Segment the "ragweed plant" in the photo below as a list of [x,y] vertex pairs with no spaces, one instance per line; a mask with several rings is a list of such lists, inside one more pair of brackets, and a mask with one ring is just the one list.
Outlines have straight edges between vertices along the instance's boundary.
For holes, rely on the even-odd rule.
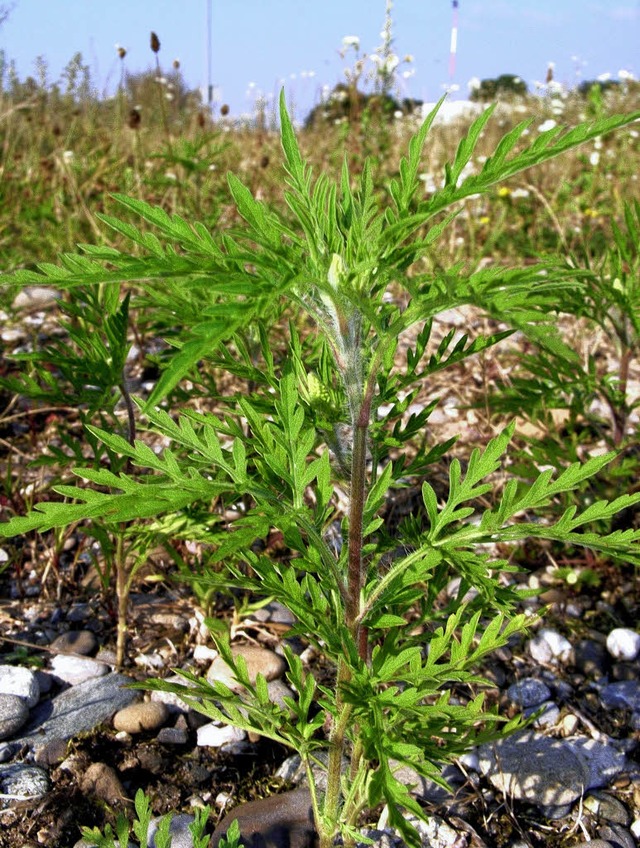
[[[68,501],[41,503],[29,514],[0,526],[3,535],[53,528],[99,514],[108,522],[179,519],[199,503],[244,504],[223,534],[214,515],[191,525],[194,536],[210,542],[223,569],[210,575],[211,585],[275,597],[295,613],[297,630],[335,669],[335,685],[326,685],[285,646],[289,682],[297,694],[280,706],[271,701],[265,678],[250,679],[243,659],[233,656],[223,625],[212,621],[212,636],[243,687],[241,694],[183,671],[187,686],[154,681],[155,687],[175,691],[206,715],[267,736],[299,752],[307,771],[321,848],[331,847],[338,832],[352,845],[365,811],[387,801],[390,820],[412,844],[418,839],[400,811],[423,812],[395,771],[402,764],[442,784],[441,765],[476,743],[516,727],[485,706],[478,667],[484,657],[527,628],[506,560],[492,558],[485,546],[537,537],[583,546],[640,564],[639,531],[596,534],[589,525],[640,500],[639,493],[566,510],[558,519],[542,523],[531,515],[605,467],[615,455],[594,456],[556,473],[548,467],[528,486],[514,478],[494,493],[494,482],[513,433],[513,424],[472,454],[465,469],[457,459],[450,464],[448,491],[439,495],[429,479],[430,465],[445,447],[417,440],[433,407],[407,417],[406,399],[433,374],[501,341],[507,332],[431,341],[432,320],[443,310],[471,303],[556,351],[564,350],[547,313],[558,292],[581,284],[574,273],[550,263],[519,269],[430,268],[427,259],[466,198],[486,192],[504,179],[639,118],[637,113],[564,130],[556,126],[522,148],[527,120],[507,134],[477,175],[460,178],[493,111],[489,108],[473,124],[445,171],[442,187],[425,200],[419,193],[421,156],[437,107],[414,137],[385,196],[375,193],[369,161],[356,181],[345,165],[337,183],[322,173],[315,179],[300,153],[283,101],[280,105],[289,219],[257,200],[233,174],[228,184],[244,225],[215,239],[204,227],[127,197],[119,201],[156,229],[158,236],[104,215],[103,222],[136,244],[131,254],[93,245],[35,273],[18,272],[8,283],[45,282],[66,287],[136,279],[150,300],[171,301],[178,320],[184,294],[199,286],[209,294],[202,316],[190,325],[147,403],[139,402],[148,430],[163,437],[166,448],[158,454],[147,445],[89,425],[92,435],[142,473],[77,468],[75,473],[92,486],[57,488]],[[182,379],[250,323],[258,325],[262,356],[251,392],[234,397],[224,413],[169,412],[161,403]],[[283,298],[313,320],[318,330],[316,354],[306,359],[308,327],[290,326],[287,357],[275,359],[264,319]],[[383,509],[389,490],[420,482],[425,520],[408,520],[397,533],[384,525]],[[290,555],[274,560],[253,543],[275,529],[281,533]],[[444,606],[437,600],[453,575],[460,577],[459,592]],[[336,503],[337,487],[346,490],[346,513]],[[382,403],[391,410],[384,421],[376,414]],[[316,780],[315,767],[326,770],[326,781]]]

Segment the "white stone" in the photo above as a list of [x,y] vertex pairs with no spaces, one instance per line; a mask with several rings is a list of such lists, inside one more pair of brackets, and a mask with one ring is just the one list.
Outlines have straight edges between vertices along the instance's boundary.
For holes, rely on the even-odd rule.
[[34,672],[29,669],[18,666],[0,665],[0,694],[6,694],[17,695],[25,700],[29,708],[35,706],[38,702],[40,698],[40,688],[38,680]]
[[616,628],[607,635],[606,646],[611,656],[618,660],[629,661],[635,660],[640,654],[640,634],[628,628]]
[[219,748],[225,745],[240,742],[247,738],[245,731],[230,725],[219,726],[214,723],[209,723],[197,729],[197,745],[201,747],[207,746]]
[[101,677],[107,674],[110,670],[108,666],[92,659],[67,655],[58,655],[53,658],[51,665],[52,674],[70,685],[76,685],[84,682],[90,679]]
[[535,637],[530,640],[529,647],[529,651],[532,657],[538,662],[555,664],[560,663],[566,663],[570,662],[573,655],[573,649],[571,643],[563,636],[556,631],[543,627]]

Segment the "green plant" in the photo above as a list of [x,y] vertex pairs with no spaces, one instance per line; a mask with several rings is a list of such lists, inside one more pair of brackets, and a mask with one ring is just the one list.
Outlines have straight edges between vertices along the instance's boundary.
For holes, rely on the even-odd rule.
[[[127,848],[132,830],[140,848],[145,848],[149,845],[148,833],[152,818],[151,805],[149,800],[142,790],[138,790],[135,797],[135,805],[136,819],[132,822],[122,813],[118,814],[114,830],[108,823],[102,833],[99,828],[82,827],[83,839],[97,848]],[[205,832],[210,812],[210,807],[195,810],[194,822],[189,826],[193,842],[193,848],[208,848],[210,838]],[[172,816],[168,814],[162,818],[155,833],[153,845],[157,848],[171,848],[172,838],[170,831]]]
[[[126,471],[78,468],[74,472],[93,486],[58,487],[59,493],[76,501],[40,503],[31,513],[0,526],[1,535],[47,529],[98,515],[112,524],[161,517],[179,522],[196,504],[244,504],[236,519],[221,533],[217,516],[201,517],[186,532],[214,543],[212,559],[225,566],[208,574],[212,586],[274,596],[296,614],[298,631],[335,667],[335,686],[326,686],[287,649],[288,678],[298,696],[281,707],[272,702],[263,676],[251,682],[243,660],[232,655],[223,623],[210,622],[216,645],[244,688],[240,695],[184,672],[185,687],[155,680],[154,686],[176,692],[201,712],[277,740],[299,752],[307,769],[321,848],[332,846],[337,832],[353,844],[363,812],[386,800],[391,821],[412,844],[418,838],[400,811],[423,812],[393,772],[401,763],[442,784],[439,766],[478,742],[518,727],[484,706],[479,666],[484,657],[526,629],[528,618],[516,610],[521,596],[509,579],[510,565],[478,547],[536,537],[590,548],[640,564],[637,530],[598,535],[587,526],[639,501],[640,493],[567,510],[556,520],[541,522],[530,517],[604,468],[615,455],[594,456],[558,472],[547,468],[528,486],[512,478],[500,492],[496,477],[514,430],[512,424],[471,455],[465,468],[457,458],[450,465],[448,492],[439,496],[429,481],[430,466],[447,448],[420,438],[433,406],[411,416],[405,400],[434,374],[500,342],[508,332],[432,341],[432,319],[444,310],[471,303],[555,351],[565,350],[546,313],[559,292],[581,285],[574,272],[550,263],[515,270],[454,267],[436,271],[427,261],[466,197],[488,192],[497,182],[638,118],[638,113],[565,130],[557,126],[518,151],[529,120],[509,131],[477,175],[460,178],[493,111],[489,108],[474,122],[444,173],[444,186],[426,200],[419,197],[421,154],[437,108],[425,119],[384,198],[375,190],[369,161],[355,183],[345,164],[337,185],[322,173],[315,180],[301,155],[282,100],[281,119],[287,181],[286,198],[295,226],[256,199],[233,174],[228,182],[244,226],[215,239],[202,227],[128,197],[119,201],[155,227],[163,239],[108,216],[101,220],[142,248],[142,256],[92,245],[36,272],[17,272],[8,283],[49,282],[64,287],[137,279],[148,298],[172,296],[178,318],[184,291],[206,284],[209,295],[203,315],[188,327],[148,402],[140,404],[150,431],[167,439],[163,453],[90,424],[91,436],[131,464]],[[259,373],[247,394],[237,393],[219,414],[184,411],[175,418],[159,405],[198,364],[251,322],[260,327]],[[291,321],[287,357],[274,358],[264,317],[284,297],[320,328],[314,355],[307,361],[301,354],[310,330]],[[384,527],[383,511],[388,491],[421,482],[424,520],[408,519],[398,528]],[[290,554],[280,562],[252,546],[275,528],[281,533]],[[319,791],[313,771],[328,751],[326,792]],[[457,595],[443,605],[438,599],[454,573],[461,578]],[[335,496],[338,486],[347,491],[347,510],[342,513]],[[375,417],[382,404],[390,410],[383,421]]]

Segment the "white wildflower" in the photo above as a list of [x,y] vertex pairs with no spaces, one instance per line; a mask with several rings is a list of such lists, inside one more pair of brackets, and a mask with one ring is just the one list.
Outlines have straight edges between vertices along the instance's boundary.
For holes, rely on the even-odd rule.
[[342,42],[343,47],[345,50],[353,47],[356,51],[359,50],[360,44],[360,40],[359,36],[352,35],[343,37]]
[[557,122],[552,119],[548,119],[538,126],[538,131],[542,133],[546,132],[553,129],[557,126]]

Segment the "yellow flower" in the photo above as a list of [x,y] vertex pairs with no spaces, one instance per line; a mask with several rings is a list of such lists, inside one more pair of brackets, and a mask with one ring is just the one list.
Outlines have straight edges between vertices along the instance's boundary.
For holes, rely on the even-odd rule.
[[501,186],[498,191],[498,195],[501,197],[507,197],[511,195],[511,189],[505,186]]

